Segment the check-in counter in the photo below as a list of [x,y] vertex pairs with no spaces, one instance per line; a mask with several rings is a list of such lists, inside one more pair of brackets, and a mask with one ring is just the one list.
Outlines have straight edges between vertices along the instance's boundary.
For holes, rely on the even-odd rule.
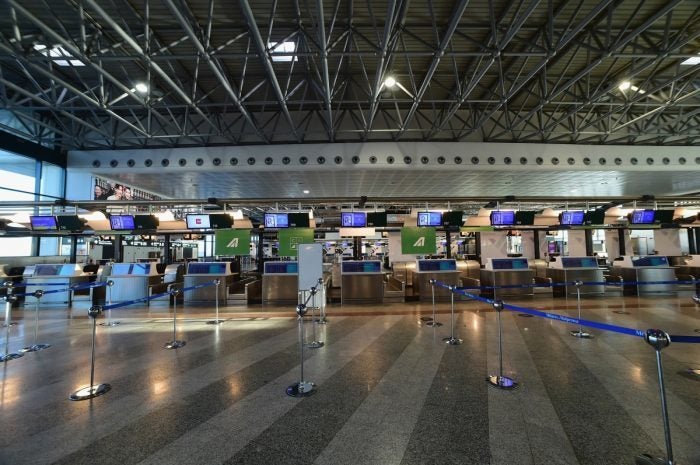
[[[30,293],[40,289],[45,292],[68,288],[80,284],[87,284],[90,280],[90,276],[82,274],[82,267],[77,264],[39,264],[25,268],[24,281],[27,283],[26,292]],[[46,294],[41,298],[41,304],[71,304],[75,298],[74,292],[70,290],[66,290],[61,292],[54,292]],[[36,303],[36,298],[30,294],[25,297],[25,305]],[[89,298],[90,289],[85,289],[85,294]],[[51,284],[43,287],[42,284]]]
[[191,262],[187,264],[187,269],[184,278],[184,287],[186,288],[211,283],[218,278],[221,282],[219,286],[211,285],[191,290],[184,292],[183,299],[185,303],[214,303],[217,298],[217,291],[220,305],[225,305],[227,301],[228,291],[228,286],[233,275],[231,268],[230,262]]
[[[150,286],[157,284],[162,280],[161,276],[157,274],[155,264],[147,263],[115,263],[111,265],[111,269],[106,277],[106,270],[103,271],[103,279],[110,280],[114,283],[111,289],[106,290],[107,302],[111,298],[111,303],[117,303],[146,298],[150,295]],[[144,305],[148,305],[147,301]]]
[[[534,294],[534,287],[532,287],[535,272],[529,268],[528,260],[525,258],[487,258],[483,268],[480,272],[480,280],[482,286],[496,287],[501,286],[515,286],[502,289],[481,289],[481,296],[490,296],[496,298],[515,295],[521,296]],[[516,287],[518,286],[528,286],[526,287]]]
[[[433,291],[430,282],[433,279],[449,286],[459,286],[459,281],[460,273],[457,269],[456,259],[418,259],[415,264],[415,270],[412,274],[413,280],[413,289],[414,295],[418,295],[420,301],[432,301]],[[435,301],[450,301],[451,291],[441,286],[435,286]]]
[[[657,282],[662,281],[667,282],[676,280],[675,271],[670,265],[666,256],[647,256],[635,258],[629,256],[625,256],[620,260],[614,262],[613,273],[622,277],[624,282]],[[623,284],[623,295],[639,295],[647,293],[666,292],[671,292],[675,290],[675,284]]]
[[262,280],[262,301],[263,305],[296,305],[298,302],[298,262],[290,262],[265,262]]
[[[604,283],[603,270],[598,267],[597,257],[555,257],[555,261],[551,262],[547,271],[548,277],[551,278],[553,283],[562,283],[579,281],[584,282],[589,282]],[[599,294],[605,292],[605,284],[596,284],[581,286],[579,290],[580,294]],[[577,291],[575,284],[565,286],[554,286],[552,289],[553,294],[559,296],[571,294],[576,295]]]
[[370,304],[379,304],[383,303],[383,289],[384,285],[381,261],[345,261],[341,263],[341,304],[351,304],[355,303]]
[[480,279],[480,271],[481,267],[479,262],[475,260],[456,260],[457,270],[460,274],[460,279],[468,278],[469,279]]
[[[692,255],[685,257],[681,264],[676,267],[676,271],[677,277],[682,274],[681,280],[696,280],[700,279],[700,255]],[[695,284],[695,290],[696,294],[700,295],[700,283]]]

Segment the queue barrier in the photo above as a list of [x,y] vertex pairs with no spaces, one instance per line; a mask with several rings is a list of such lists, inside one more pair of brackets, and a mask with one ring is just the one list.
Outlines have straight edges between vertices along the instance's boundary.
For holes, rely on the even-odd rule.
[[[126,307],[135,304],[167,296],[176,296],[180,293],[209,286],[216,285],[216,281],[210,282],[184,288],[171,288],[166,292],[137,299],[104,306],[94,305],[88,311],[88,315],[92,320],[92,342],[91,355],[90,384],[73,392],[69,397],[70,400],[77,401],[87,400],[104,394],[111,389],[111,385],[105,383],[95,384],[94,380],[95,364],[95,354],[96,322],[98,316],[105,310],[109,310]],[[185,345],[186,341],[178,341],[176,338],[176,312],[177,298],[174,299],[173,323],[173,340],[165,344],[165,348],[176,349]]]
[[[514,389],[518,384],[508,378],[502,381],[502,357],[501,322],[500,317],[502,308],[509,310],[558,321],[579,325],[579,331],[584,326],[643,338],[647,344],[654,348],[656,356],[657,370],[666,452],[666,458],[654,457],[648,454],[641,454],[635,458],[636,465],[674,464],[672,444],[663,373],[661,354],[661,350],[669,346],[672,341],[682,343],[700,343],[700,336],[671,335],[659,329],[651,329],[643,330],[619,326],[585,319],[577,318],[506,304],[501,301],[487,298],[468,293],[462,288],[457,288],[435,280],[432,286],[439,286],[450,290],[452,295],[457,293],[478,301],[491,304],[497,312],[499,329],[499,375],[492,375],[487,378],[487,382],[496,387],[503,389]],[[664,282],[638,282],[641,284],[660,283]],[[587,283],[573,282],[578,287]],[[693,284],[698,281],[688,281]],[[509,382],[516,384],[508,386]]]
[[624,286],[637,285],[680,284],[700,284],[700,280],[674,280],[672,281],[588,281],[584,282],[582,281],[548,282],[521,284],[515,284],[495,286],[466,286],[456,287],[460,290],[486,290],[509,289],[538,288],[545,288],[565,286],[574,286],[579,282],[581,286],[594,285],[601,285],[619,287]]
[[[304,332],[304,317],[309,309],[308,304],[314,298],[318,291],[318,285],[310,287],[309,293],[305,298],[303,302],[298,304],[295,309],[297,314],[299,341],[300,365],[300,376],[299,381],[289,386],[285,390],[286,394],[291,397],[307,397],[313,395],[316,391],[316,387],[315,383],[308,381],[304,379],[304,341],[305,337]],[[319,278],[319,285],[322,285],[322,280]]]

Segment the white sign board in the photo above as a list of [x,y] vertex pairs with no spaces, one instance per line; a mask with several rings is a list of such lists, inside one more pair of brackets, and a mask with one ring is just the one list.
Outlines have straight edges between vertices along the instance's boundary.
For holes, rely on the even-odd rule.
[[298,291],[308,291],[313,287],[317,287],[323,274],[322,261],[323,263],[322,244],[298,244]]

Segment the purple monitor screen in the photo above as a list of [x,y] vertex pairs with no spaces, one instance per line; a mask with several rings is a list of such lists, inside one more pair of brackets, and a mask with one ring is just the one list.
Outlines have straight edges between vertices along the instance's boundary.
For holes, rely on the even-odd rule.
[[210,222],[210,218],[208,214],[187,214],[186,217],[186,227],[189,229],[210,229],[211,225]]
[[513,225],[515,220],[515,215],[514,211],[492,211],[490,215],[490,221],[491,225]]
[[441,226],[442,222],[442,212],[418,212],[417,221],[417,226],[427,226],[425,227],[434,226]]
[[584,221],[584,211],[564,211],[561,215],[561,225],[582,225]]
[[112,230],[131,230],[135,229],[134,222],[134,217],[131,215],[111,215],[110,218],[110,225]]
[[289,227],[288,216],[286,213],[266,213],[264,217],[264,223],[265,227],[272,228],[285,228]]
[[362,212],[341,212],[341,227],[366,227],[366,213]]
[[31,229],[36,231],[47,230],[57,230],[57,219],[53,216],[30,216]]
[[638,210],[633,212],[631,220],[631,224],[653,224],[655,217],[655,210]]

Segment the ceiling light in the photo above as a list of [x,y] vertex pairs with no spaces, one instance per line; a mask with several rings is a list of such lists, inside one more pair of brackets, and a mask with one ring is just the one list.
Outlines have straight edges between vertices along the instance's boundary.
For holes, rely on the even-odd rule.
[[687,59],[680,63],[682,65],[689,66],[696,65],[700,64],[700,55],[693,57]]
[[309,194],[311,192],[308,190],[303,190],[304,195],[305,194]]
[[620,83],[618,87],[621,91],[624,91],[630,89],[631,85],[631,82],[629,81],[624,81]]
[[140,93],[144,94],[148,92],[148,85],[144,83],[140,82],[135,85],[135,90]]
[[396,79],[394,77],[390,76],[386,78],[384,82],[384,86],[388,88],[393,88],[397,83]]

